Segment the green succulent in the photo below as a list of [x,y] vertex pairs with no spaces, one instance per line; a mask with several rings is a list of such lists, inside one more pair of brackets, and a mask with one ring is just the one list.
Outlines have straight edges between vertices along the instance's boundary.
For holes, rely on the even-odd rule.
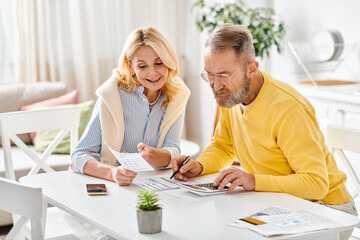
[[220,1],[212,5],[207,5],[204,0],[198,0],[192,5],[191,10],[196,10],[197,16],[196,24],[199,31],[201,32],[205,30],[210,33],[214,30],[217,25],[228,23],[247,26],[253,36],[255,52],[255,55],[263,58],[264,55],[269,56],[269,51],[274,44],[278,52],[281,53],[282,42],[286,33],[283,21],[281,21],[275,13],[273,9],[269,8],[257,8],[251,9],[246,7],[244,3],[240,0],[236,0],[232,3],[220,3]]
[[140,190],[137,196],[137,207],[139,210],[150,211],[154,211],[160,209],[162,209],[162,207],[158,204],[159,198],[158,194],[153,190],[147,189],[143,189],[141,190]]

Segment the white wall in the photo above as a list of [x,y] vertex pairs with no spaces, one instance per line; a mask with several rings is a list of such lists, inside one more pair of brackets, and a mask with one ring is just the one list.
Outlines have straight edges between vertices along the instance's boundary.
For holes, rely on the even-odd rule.
[[184,76],[186,83],[191,90],[191,96],[187,105],[186,120],[186,128],[187,138],[200,144],[201,150],[210,143],[213,131],[213,126],[215,117],[216,103],[211,90],[210,86],[201,79],[200,74],[203,68],[203,62],[204,44],[207,36],[206,33],[201,33],[197,31],[195,23],[195,18],[194,14],[190,13],[190,8],[193,1],[186,1],[188,12],[184,15],[182,29],[179,31],[184,33],[183,37],[183,41],[182,57],[184,61],[184,68],[186,75]]

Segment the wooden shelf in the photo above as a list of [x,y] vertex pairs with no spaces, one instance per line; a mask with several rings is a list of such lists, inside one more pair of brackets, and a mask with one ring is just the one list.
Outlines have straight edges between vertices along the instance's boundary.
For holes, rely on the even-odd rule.
[[340,85],[351,84],[355,84],[359,82],[355,81],[339,80],[308,80],[306,81],[299,81],[299,84],[308,85],[328,86],[333,85]]

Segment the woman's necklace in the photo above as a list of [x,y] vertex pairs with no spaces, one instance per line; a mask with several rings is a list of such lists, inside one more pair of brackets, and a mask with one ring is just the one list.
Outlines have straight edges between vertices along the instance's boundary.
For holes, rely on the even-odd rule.
[[149,102],[149,107],[150,109],[157,103],[160,98],[161,94],[161,90],[160,90],[158,95],[156,99],[154,100],[156,101],[154,101],[150,103]]

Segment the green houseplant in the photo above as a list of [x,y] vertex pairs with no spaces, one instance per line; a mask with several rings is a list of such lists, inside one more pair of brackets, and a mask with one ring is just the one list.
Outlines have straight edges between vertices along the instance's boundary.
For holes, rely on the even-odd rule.
[[158,203],[159,199],[158,194],[153,190],[145,189],[141,189],[137,196],[137,219],[139,231],[141,233],[149,234],[161,232],[162,222],[162,206]]
[[230,23],[247,26],[253,36],[254,41],[255,55],[263,58],[264,55],[269,56],[269,51],[272,46],[276,46],[277,51],[280,53],[285,32],[284,24],[275,13],[273,9],[269,8],[247,8],[241,0],[235,0],[232,2],[227,1],[224,3],[219,1],[211,5],[204,2],[204,0],[197,0],[192,6],[192,11],[196,10],[197,17],[196,24],[199,31],[207,30],[210,34],[218,24]]

